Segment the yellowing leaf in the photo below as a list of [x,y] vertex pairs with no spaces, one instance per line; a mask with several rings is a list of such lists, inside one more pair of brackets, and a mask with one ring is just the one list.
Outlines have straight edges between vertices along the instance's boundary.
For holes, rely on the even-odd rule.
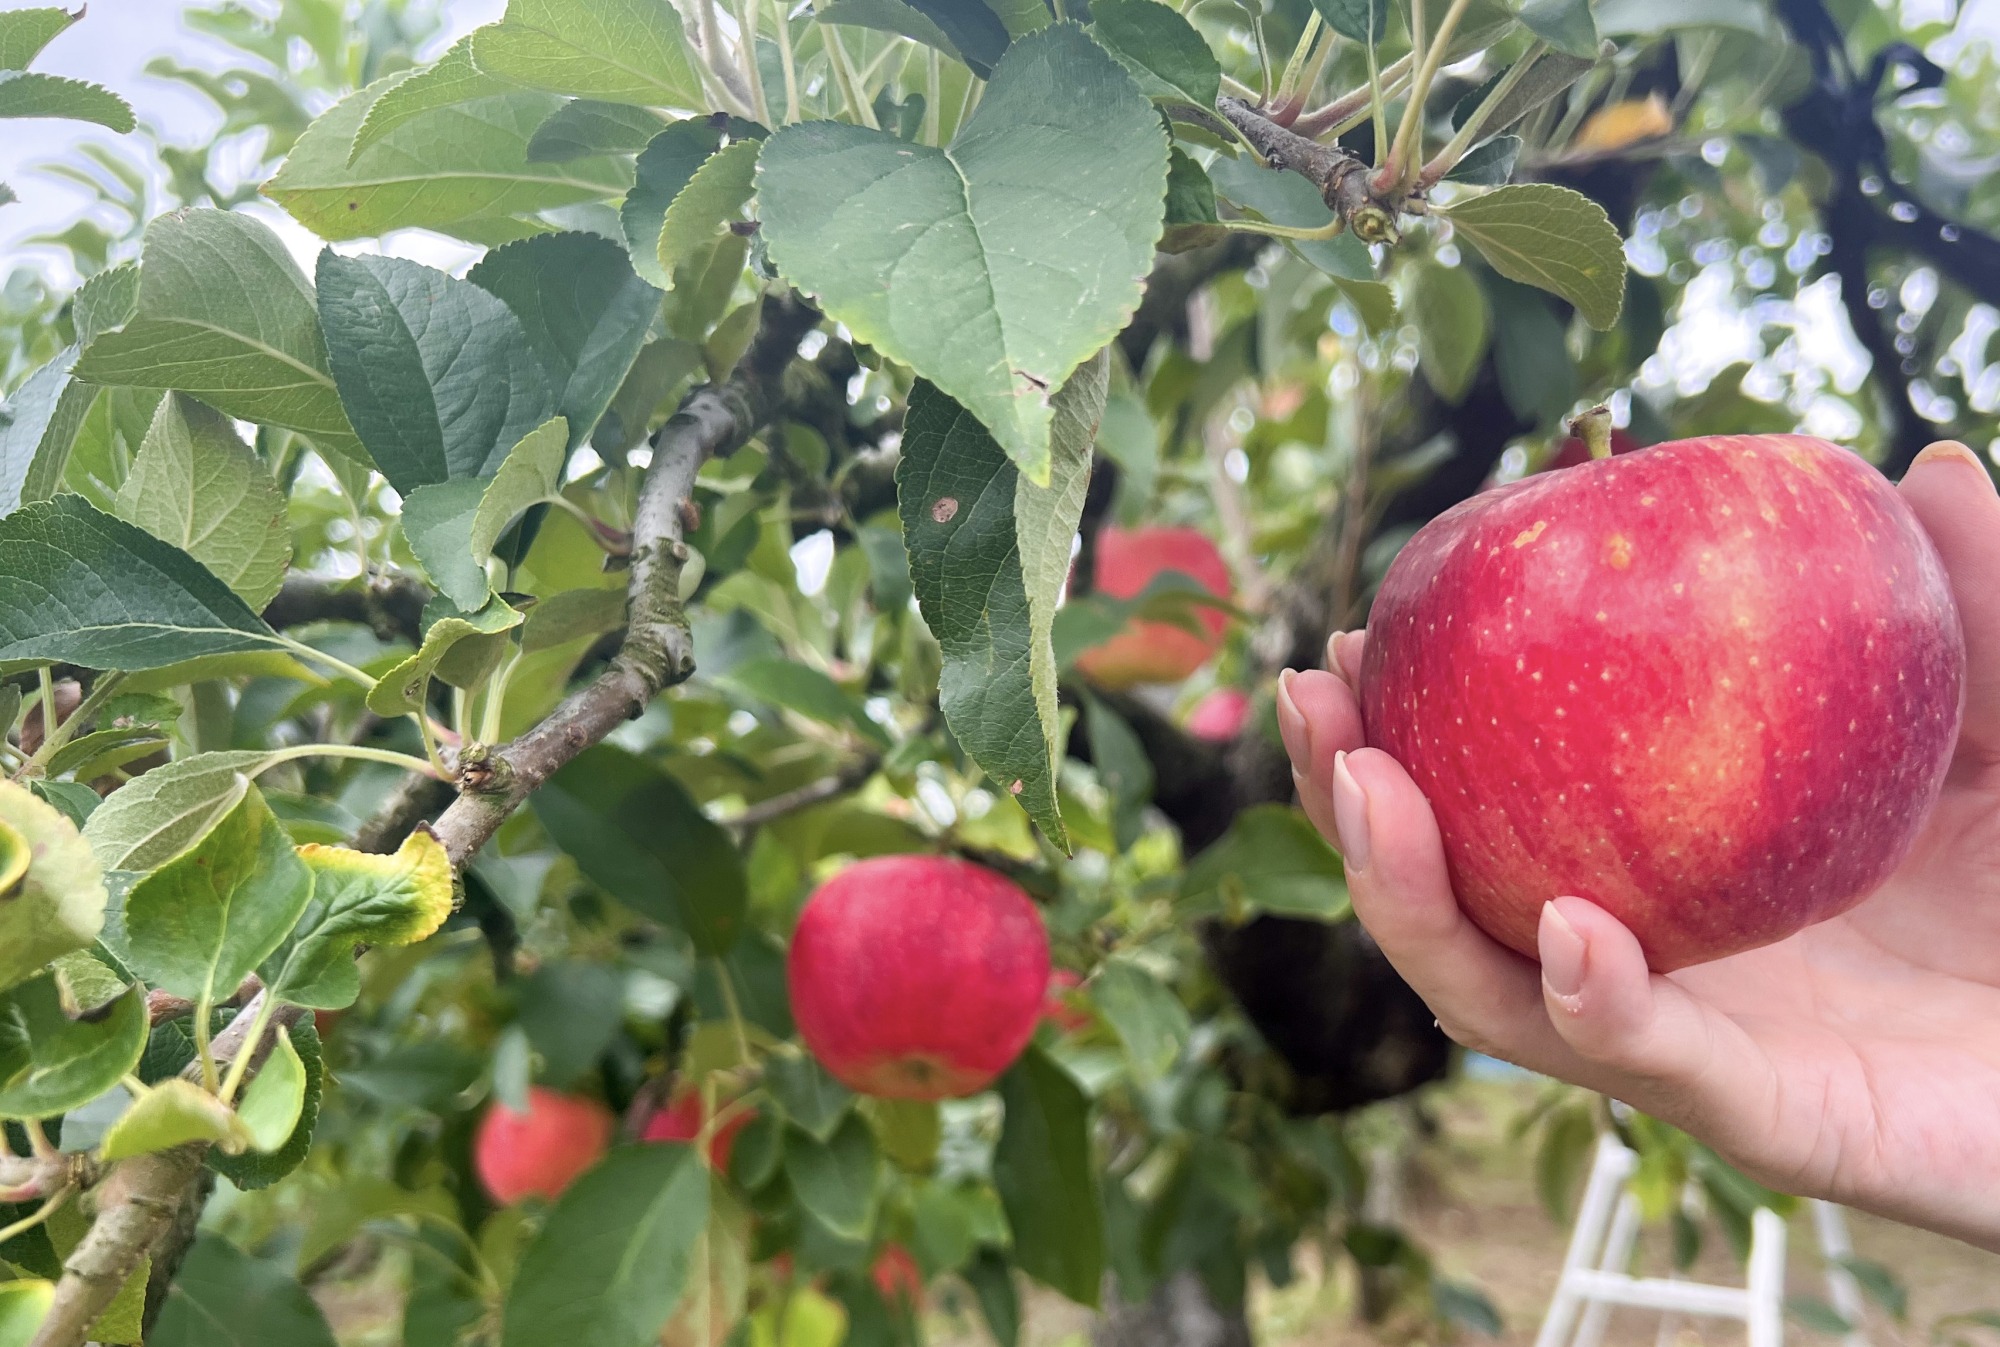
[[1674,129],[1674,119],[1665,99],[1656,91],[1643,99],[1625,100],[1599,108],[1586,119],[1569,149],[1572,154],[1607,154],[1634,143],[1667,135]]
[[311,844],[299,848],[300,857],[315,876],[313,897],[292,933],[263,965],[260,974],[277,999],[318,1009],[338,1009],[352,1004],[360,989],[353,956],[356,944],[401,945],[425,939],[440,927],[453,906],[453,871],[443,845],[427,831],[417,830],[392,855],[376,855],[340,847]]

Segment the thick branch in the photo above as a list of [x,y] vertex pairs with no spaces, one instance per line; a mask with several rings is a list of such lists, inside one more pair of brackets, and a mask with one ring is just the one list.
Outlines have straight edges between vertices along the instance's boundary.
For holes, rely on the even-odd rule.
[[363,584],[322,580],[301,576],[291,576],[262,613],[267,623],[279,631],[320,621],[341,621],[365,624],[386,640],[399,637],[415,644],[421,640],[421,616],[430,591],[414,576],[400,574],[381,577]]
[[1366,163],[1338,145],[1323,144],[1285,128],[1241,100],[1225,96],[1218,99],[1217,109],[1273,168],[1297,172],[1314,184],[1328,208],[1359,237],[1368,242],[1394,240],[1401,198],[1384,198],[1373,191]]

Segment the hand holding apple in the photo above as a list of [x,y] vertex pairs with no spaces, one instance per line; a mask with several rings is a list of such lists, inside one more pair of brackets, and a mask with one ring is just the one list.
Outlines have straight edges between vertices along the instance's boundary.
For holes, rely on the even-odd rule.
[[1367,653],[1359,633],[1334,638],[1329,671],[1283,678],[1278,713],[1304,806],[1324,834],[1341,839],[1356,914],[1457,1041],[1623,1099],[1693,1133],[1761,1180],[1786,1191],[1830,1198],[2000,1249],[2000,1128],[1992,1121],[2000,1107],[2000,499],[1983,464],[1961,445],[1940,443],[1919,456],[1900,489],[1937,550],[1961,617],[1966,653],[1966,701],[1958,739],[1941,791],[1902,863],[1854,908],[1775,943],[1672,973],[1651,973],[1639,938],[1600,905],[1556,890],[1546,894],[1533,936],[1540,967],[1483,932],[1459,906],[1433,806],[1392,755],[1364,744],[1358,684]]

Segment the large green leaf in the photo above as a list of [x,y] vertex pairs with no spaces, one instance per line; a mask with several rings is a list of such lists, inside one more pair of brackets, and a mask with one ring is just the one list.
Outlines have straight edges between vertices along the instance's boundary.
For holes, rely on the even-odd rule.
[[206,655],[276,646],[279,638],[243,600],[192,557],[135,526],[98,510],[77,495],[65,494],[24,507],[0,521],[0,571],[10,582],[0,588],[0,660],[64,661],[101,669],[145,670]]
[[212,1148],[204,1159],[207,1166],[228,1177],[233,1184],[246,1191],[268,1187],[298,1168],[309,1152],[320,1109],[325,1080],[321,1046],[313,1016],[304,1016],[291,1025],[287,1036],[305,1071],[303,1097],[297,1120],[287,1141],[268,1153],[251,1148],[236,1156]]
[[523,437],[511,450],[480,496],[469,532],[469,554],[473,562],[482,566],[493,554],[494,545],[511,522],[529,508],[559,495],[569,439],[567,421],[557,416]]
[[96,84],[38,72],[0,71],[0,118],[60,118],[87,121],[102,125],[122,134],[133,130],[136,123],[131,107],[123,98]]
[[795,1133],[785,1140],[784,1166],[800,1205],[833,1232],[848,1239],[865,1240],[868,1234],[883,1173],[882,1158],[870,1126],[859,1115],[850,1113],[825,1142],[805,1133]]
[[354,957],[356,945],[403,945],[425,939],[439,928],[452,909],[454,877],[445,848],[428,832],[419,828],[408,836],[395,854],[377,855],[313,843],[300,848],[299,856],[314,875],[312,895],[295,928],[263,963],[259,973],[271,995],[287,1003],[331,1010],[352,1005],[361,988]]
[[239,437],[228,419],[179,393],[163,398],[116,502],[119,516],[191,555],[254,609],[261,610],[279,590],[291,557],[291,538],[284,496],[265,465]]
[[361,452],[341,405],[326,358],[312,288],[275,232],[246,214],[209,210],[186,210],[157,218],[147,227],[135,314],[121,327],[98,336],[85,350],[76,371],[79,378],[95,383],[186,392],[231,417],[300,431],[324,449],[354,456]]
[[705,161],[716,152],[720,144],[720,132],[703,120],[686,120],[664,129],[651,139],[637,158],[635,184],[622,203],[620,215],[622,229],[633,265],[652,283],[663,288],[672,284],[672,278],[660,269],[659,249],[665,213]]
[[1555,293],[1570,302],[1593,328],[1606,331],[1616,323],[1624,301],[1626,262],[1621,237],[1600,205],[1572,189],[1544,183],[1526,183],[1500,187],[1462,202],[1443,212],[1457,234],[1463,236],[1502,276]]
[[477,30],[473,36],[474,58],[481,69],[527,87],[621,103],[706,111],[708,102],[677,12],[669,0],[509,0],[503,21]]
[[1238,920],[1263,912],[1335,920],[1348,914],[1348,896],[1340,858],[1299,811],[1283,804],[1255,805],[1237,815],[1226,834],[1195,858],[1182,878],[1181,899],[1189,913],[1225,915]]
[[145,1049],[148,1028],[144,988],[133,987],[105,1006],[65,1007],[55,974],[35,978],[0,996],[0,1118],[46,1118],[63,1114],[98,1097],[136,1067]]
[[560,108],[537,128],[526,150],[530,161],[557,162],[600,154],[637,154],[669,122],[659,113],[651,109],[589,99],[576,99]]
[[59,489],[72,446],[96,390],[71,378],[80,350],[72,345],[29,376],[0,409],[0,516],[10,512],[26,501],[47,499]]
[[1482,287],[1468,269],[1427,263],[1407,270],[1408,284],[1406,303],[1417,328],[1420,367],[1431,386],[1454,405],[1464,398],[1487,350],[1492,318]]
[[630,182],[630,165],[614,157],[594,156],[557,163],[528,161],[526,148],[536,128],[561,104],[556,96],[524,90],[416,110],[348,160],[356,137],[373,105],[397,85],[393,76],[347,97],[307,127],[264,192],[320,237],[332,241],[373,236],[401,227],[427,227],[492,244],[542,231],[547,227],[520,218],[551,208],[621,195]]
[[426,484],[491,475],[520,438],[549,418],[555,407],[550,379],[519,320],[502,300],[483,287],[409,260],[377,255],[343,257],[328,249],[318,262],[319,309],[334,377],[353,426],[384,476],[405,496]]
[[66,30],[83,16],[83,10],[72,12],[62,8],[29,8],[0,12],[0,71],[25,70],[29,64],[53,38]]
[[568,1188],[523,1256],[509,1292],[504,1319],[503,1347],[540,1347],[560,1343],[606,1347],[652,1347],[684,1293],[695,1248],[707,1225],[710,1205],[708,1173],[691,1146],[641,1145],[617,1149]]
[[754,697],[794,711],[826,724],[851,728],[885,751],[891,744],[884,728],[868,717],[862,701],[816,668],[788,659],[764,656],[732,667],[723,681]]
[[1107,962],[1089,982],[1090,995],[1103,1017],[1124,1043],[1135,1074],[1142,1083],[1160,1079],[1173,1065],[1192,1032],[1188,1012],[1178,997],[1157,978],[1128,960],[1116,959]]
[[761,221],[772,259],[789,281],[813,295],[860,340],[912,367],[980,418],[1013,461],[1038,484],[1049,481],[1053,396],[1080,363],[1107,344],[1135,309],[1162,228],[1169,153],[1159,118],[1126,71],[1074,25],[1058,23],[1009,47],[975,112],[945,150],[909,144],[887,133],[823,121],[787,127],[765,143],[758,170]]
[[1386,31],[1389,5],[1387,0],[1313,0],[1314,7],[1333,31],[1354,41],[1372,46],[1380,42]]
[[98,862],[107,871],[143,872],[153,869],[176,856],[204,834],[239,801],[247,781],[282,759],[268,750],[233,750],[192,755],[148,771],[112,794],[91,816],[82,833]]
[[124,921],[130,964],[149,984],[194,1001],[213,1003],[228,995],[289,935],[313,895],[314,878],[255,786],[192,848],[135,884],[125,898]]
[[430,112],[514,91],[511,83],[479,70],[472,57],[472,38],[463,37],[432,65],[404,73],[372,102],[354,135],[348,153],[349,162],[401,125]]
[[993,1177],[1012,1231],[1015,1262],[1021,1269],[1079,1303],[1097,1305],[1104,1266],[1103,1220],[1090,1142],[1088,1100],[1072,1078],[1038,1048],[1032,1046],[998,1083],[1006,1114],[993,1160]]
[[899,505],[913,583],[927,623],[945,651],[940,697],[947,724],[985,772],[1014,795],[1053,840],[1067,844],[1053,789],[1060,759],[1055,657],[1050,634],[1087,482],[1090,455],[1105,398],[1108,363],[1102,357],[1082,367],[1056,396],[1048,487],[1037,487],[1014,468],[981,424],[934,386],[920,383],[911,395],[897,480]]
[[99,1157],[108,1163],[191,1143],[204,1143],[238,1151],[249,1148],[250,1133],[232,1109],[214,1094],[189,1080],[173,1077],[158,1082],[137,1098],[106,1131],[99,1146]]
[[660,310],[661,293],[636,274],[623,248],[599,235],[573,232],[534,237],[490,251],[468,274],[467,279],[501,299],[518,319],[555,392],[554,412],[568,422],[569,449],[585,441],[622,383]]
[[748,901],[747,879],[741,856],[727,832],[708,818],[678,782],[643,759],[607,744],[586,751],[557,773],[530,798],[536,815],[558,846],[572,855],[585,876],[634,910],[686,931],[701,954],[724,955],[742,932]]
[[1157,0],[1093,0],[1090,9],[1093,36],[1128,70],[1149,97],[1191,103],[1205,110],[1213,107],[1220,88],[1220,65],[1206,41],[1176,9]]
[[475,612],[457,612],[436,618],[426,629],[423,644],[415,654],[382,674],[368,696],[368,707],[379,715],[398,715],[421,711],[424,706],[427,679],[443,675],[440,667],[459,645],[474,640],[489,639],[522,624],[522,615],[496,596]]
[[148,1347],[338,1347],[317,1304],[282,1263],[249,1256],[218,1234],[200,1234],[168,1289],[159,1320],[147,1339]]

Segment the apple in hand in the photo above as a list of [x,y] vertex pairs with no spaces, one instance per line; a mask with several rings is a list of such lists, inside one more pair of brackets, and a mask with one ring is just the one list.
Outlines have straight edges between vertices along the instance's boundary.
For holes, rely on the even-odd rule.
[[1844,911],[1881,884],[1906,854],[1936,799],[1958,734],[1966,659],[1956,608],[1935,550],[1897,491],[1860,457],[1824,441],[1786,434],[1682,440],[1536,477],[1465,501],[1421,530],[1395,558],[1372,609],[1359,684],[1366,742],[1403,764],[1434,808],[1456,892],[1467,914],[1497,940],[1533,958],[1541,906],[1558,895],[1584,896],[1630,927],[1657,972],[1767,944]]
[[[1115,691],[1149,683],[1177,683],[1197,670],[1221,649],[1228,618],[1215,608],[1189,605],[1202,635],[1170,622],[1134,617],[1117,634],[1077,656],[1076,665],[1096,686]],[[1232,590],[1229,568],[1212,541],[1196,529],[1180,527],[1145,527],[1129,530],[1106,526],[1096,537],[1094,582],[1097,591],[1120,601],[1138,597],[1155,578],[1169,571],[1184,573],[1212,595],[1228,599]]]
[[933,1100],[972,1094],[989,1085],[1025,1048],[1041,1017],[1051,977],[1048,943],[1040,913],[1024,892],[1002,875],[955,857],[905,854],[872,858],[849,866],[817,889],[801,913],[786,960],[793,1015],[805,1045],[834,1077],[858,1092],[882,1097]]
[[526,1113],[518,1113],[496,1100],[481,1120],[474,1141],[475,1170],[494,1201],[508,1206],[532,1194],[553,1201],[573,1180],[603,1157],[614,1132],[614,1116],[598,1101],[531,1086]]

